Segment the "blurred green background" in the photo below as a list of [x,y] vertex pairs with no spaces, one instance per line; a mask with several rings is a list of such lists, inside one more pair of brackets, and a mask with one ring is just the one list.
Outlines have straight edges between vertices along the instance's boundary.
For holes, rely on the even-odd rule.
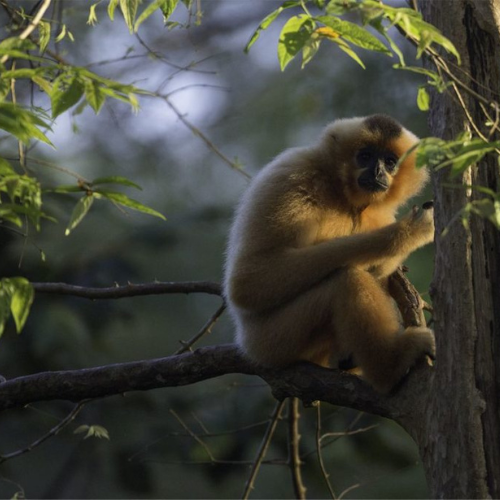
[[[122,19],[108,20],[105,3],[97,7],[98,25],[86,25],[90,2],[65,0],[54,5],[77,41],[60,43],[60,55],[80,66],[88,65],[103,76],[169,94],[172,103],[230,159],[236,159],[252,175],[283,149],[314,142],[325,124],[337,118],[383,112],[393,116],[418,135],[427,136],[425,116],[416,109],[417,79],[409,73],[393,70],[394,58],[363,53],[366,71],[331,45],[324,44],[316,58],[302,71],[298,60],[280,73],[276,53],[279,30],[291,11],[263,34],[247,56],[242,50],[261,19],[281,3],[271,0],[201,0],[202,24],[180,6],[173,19],[192,26],[167,30],[158,14],[142,25],[138,37],[130,35]],[[25,275],[32,281],[65,282],[89,287],[157,281],[221,280],[226,236],[235,205],[248,183],[244,176],[232,169],[181,121],[164,101],[143,97],[138,115],[124,104],[109,101],[98,116],[88,109],[76,116],[66,113],[58,118],[49,137],[58,150],[41,145],[29,153],[90,178],[107,175],[125,175],[141,185],[144,191],[129,194],[166,215],[167,222],[135,213],[124,213],[108,204],[96,202],[86,220],[67,238],[63,232],[77,198],[45,195],[46,208],[60,223],[44,223],[42,232],[26,239],[0,227],[1,276]],[[32,452],[0,466],[0,497],[9,498],[22,488],[28,498],[239,498],[249,473],[249,465],[206,463],[208,458],[202,447],[186,433],[170,410],[174,410],[195,433],[206,429],[215,436],[204,438],[219,461],[252,461],[275,403],[269,389],[260,379],[234,375],[189,386],[109,398],[87,406],[70,428]],[[196,333],[221,304],[217,296],[175,295],[92,302],[79,298],[37,295],[27,326],[19,337],[10,328],[0,342],[0,372],[7,378],[48,370],[72,369],[169,355]],[[365,432],[343,437],[324,450],[325,463],[337,494],[356,484],[345,498],[423,498],[428,494],[414,443],[395,423],[354,411],[323,405],[323,432],[377,426]],[[54,426],[73,407],[67,402],[38,405],[1,414],[0,455],[22,448]],[[264,465],[251,497],[257,498],[292,498],[293,492],[287,466]],[[409,259],[410,277],[419,291],[427,291],[432,273],[432,249],[425,248]],[[307,455],[304,472],[308,498],[323,498],[328,495],[314,453]],[[315,409],[302,409],[302,452],[314,451]],[[225,315],[200,345],[232,342],[232,325]],[[32,164],[33,169],[47,187],[74,182],[65,173]],[[100,424],[109,431],[110,442],[71,433],[79,424]],[[287,459],[285,422],[279,425],[268,459]],[[16,143],[1,141],[0,153],[10,159],[16,156]],[[6,36],[6,13],[0,10],[2,38]],[[38,106],[45,106],[42,94],[33,96]],[[39,248],[48,256],[42,263]]]

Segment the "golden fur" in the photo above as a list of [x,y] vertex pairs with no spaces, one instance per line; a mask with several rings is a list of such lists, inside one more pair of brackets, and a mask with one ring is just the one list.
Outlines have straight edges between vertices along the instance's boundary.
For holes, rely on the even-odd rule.
[[424,328],[403,328],[398,313],[386,287],[387,278],[413,250],[433,240],[434,229],[432,209],[413,210],[397,223],[394,215],[398,207],[419,191],[427,180],[427,171],[415,169],[413,154],[408,155],[394,175],[388,175],[389,188],[384,191],[372,192],[358,186],[358,178],[364,170],[356,161],[357,152],[368,144],[389,150],[400,158],[418,139],[391,118],[379,114],[371,117],[339,120],[329,125],[315,146],[287,150],[264,168],[255,178],[239,205],[229,239],[224,288],[230,312],[235,322],[237,341],[252,361],[269,366],[283,366],[299,360],[308,360],[324,366],[337,366],[340,360],[351,357],[362,372],[362,376],[379,391],[387,392],[400,380],[417,359],[427,354],[434,356],[434,338],[431,330]]

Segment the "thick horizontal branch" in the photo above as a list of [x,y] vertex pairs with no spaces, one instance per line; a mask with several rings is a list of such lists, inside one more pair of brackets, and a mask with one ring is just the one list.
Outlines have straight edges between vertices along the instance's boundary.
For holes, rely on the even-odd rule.
[[84,287],[62,283],[32,283],[34,290],[39,293],[49,293],[76,296],[93,300],[100,299],[115,299],[146,295],[174,294],[179,293],[187,294],[196,293],[203,293],[216,295],[220,296],[222,292],[220,284],[213,282],[158,282],[139,284],[131,284],[102,288],[88,287]]
[[[242,355],[237,346],[229,344],[201,348],[193,352],[157,359],[109,365],[100,367],[66,371],[44,372],[12,379],[0,384],[0,410],[19,407],[36,402],[54,400],[69,400],[74,402],[86,399],[115,395],[137,390],[141,391],[167,387],[183,386],[227,374],[252,374],[260,376],[269,384],[275,396],[280,399],[293,395],[308,403],[318,400],[341,406],[345,406],[399,420],[404,416],[415,395],[413,389],[402,391],[391,397],[382,396],[376,393],[366,384],[357,377],[341,371],[327,369],[308,363],[300,363],[285,369],[273,370],[255,366]],[[426,383],[419,379],[420,387],[425,387]]]

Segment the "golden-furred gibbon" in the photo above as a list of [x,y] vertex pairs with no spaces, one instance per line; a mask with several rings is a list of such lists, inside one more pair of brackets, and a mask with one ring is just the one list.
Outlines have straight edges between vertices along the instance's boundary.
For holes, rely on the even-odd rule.
[[403,327],[400,315],[387,287],[388,278],[411,252],[433,240],[434,232],[432,202],[415,209],[398,221],[394,218],[398,207],[420,191],[429,176],[426,170],[415,168],[415,155],[411,152],[399,161],[418,139],[390,116],[373,115],[368,117],[337,120],[326,127],[318,142],[313,146],[286,150],[258,174],[240,202],[229,237],[224,285],[224,292],[236,329],[237,342],[252,361],[266,366],[281,367],[303,359],[328,367],[338,367],[341,360],[352,359],[364,378],[379,392],[388,392],[397,384],[416,361],[426,355],[435,356],[435,343],[432,330],[424,327]]

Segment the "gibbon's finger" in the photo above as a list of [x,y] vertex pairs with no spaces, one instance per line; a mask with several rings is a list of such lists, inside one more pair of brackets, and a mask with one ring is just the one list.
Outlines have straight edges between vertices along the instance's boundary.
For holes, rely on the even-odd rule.
[[426,210],[432,209],[434,205],[432,200],[425,202],[422,206],[423,209]]

